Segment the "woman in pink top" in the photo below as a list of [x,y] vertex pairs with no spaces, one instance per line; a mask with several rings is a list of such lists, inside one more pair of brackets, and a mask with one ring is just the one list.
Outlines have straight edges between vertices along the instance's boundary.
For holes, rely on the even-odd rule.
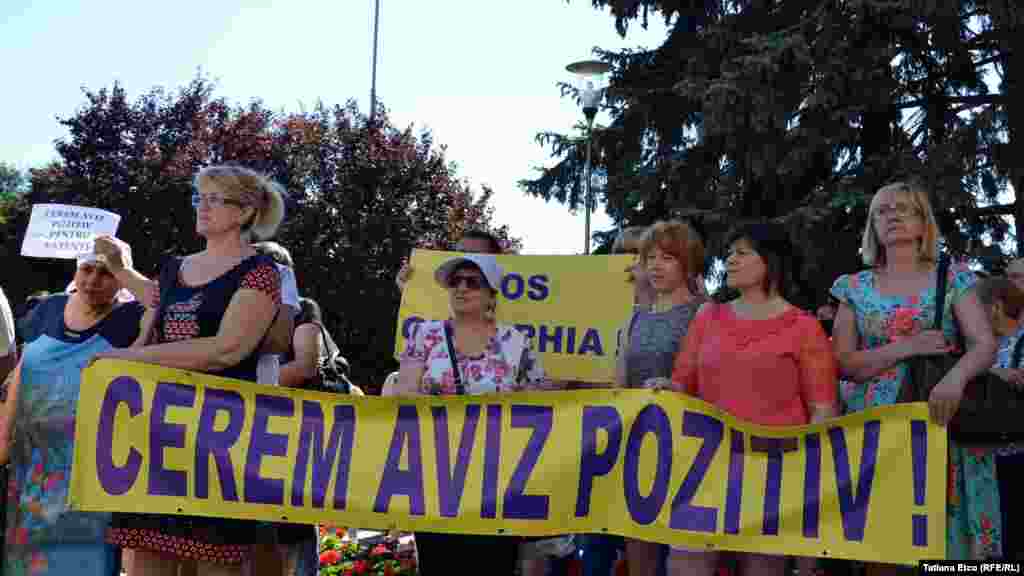
[[[791,276],[794,253],[785,231],[776,224],[755,224],[742,227],[729,235],[727,266],[727,285],[740,293],[740,297],[725,304],[711,303],[703,305],[692,323],[682,348],[677,356],[672,378],[674,389],[700,398],[723,409],[741,420],[767,426],[792,426],[823,420],[837,414],[837,364],[824,331],[814,316],[795,307],[786,300],[784,292],[792,285]],[[714,574],[719,553],[673,548],[669,561],[669,574],[702,576]],[[739,558],[744,576],[781,576],[785,570],[785,557],[742,553]]]

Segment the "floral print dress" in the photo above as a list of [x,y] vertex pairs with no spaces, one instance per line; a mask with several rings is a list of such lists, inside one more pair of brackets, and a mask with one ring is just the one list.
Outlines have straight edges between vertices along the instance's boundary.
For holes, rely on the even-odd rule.
[[[947,558],[953,560],[995,557],[1001,554],[1002,535],[998,487],[995,471],[995,455],[989,450],[961,446],[951,440],[949,444],[949,460],[947,510]],[[935,302],[935,283],[931,282],[928,288],[913,296],[893,296],[879,293],[872,269],[838,278],[831,289],[831,294],[854,311],[860,349],[875,349],[908,337],[933,326]],[[904,363],[900,363],[867,382],[843,381],[840,392],[846,414],[896,403],[901,387],[908,377],[909,367]],[[957,342],[958,331],[951,307],[974,287],[977,278],[964,264],[955,263],[949,266],[943,325],[943,331],[948,341]]]
[[74,454],[75,424],[82,370],[97,353],[131,345],[137,336],[144,308],[138,303],[122,304],[91,328],[81,331],[72,330],[64,323],[64,311],[70,296],[57,294],[41,302],[33,311],[27,323],[14,426],[7,500],[5,551],[3,574],[7,576],[114,576],[117,572],[117,549],[104,543],[104,535],[110,520],[110,514],[70,510],[67,503]]
[[[483,354],[471,358],[456,351],[456,358],[466,394],[487,394],[547,388],[551,386],[546,377],[529,338],[512,326],[498,325]],[[445,321],[425,321],[414,326],[401,362],[422,366],[426,370],[421,379],[419,392],[424,395],[456,394],[457,390],[444,331]]]

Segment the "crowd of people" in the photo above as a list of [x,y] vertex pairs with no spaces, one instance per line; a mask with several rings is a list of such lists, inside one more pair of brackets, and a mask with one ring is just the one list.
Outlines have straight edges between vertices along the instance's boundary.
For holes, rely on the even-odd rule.
[[[262,385],[362,393],[344,374],[347,365],[324,326],[319,303],[301,296],[288,249],[270,241],[283,218],[283,189],[263,175],[235,166],[212,166],[195,176],[196,232],[206,241],[203,251],[170,259],[153,279],[133,269],[130,246],[112,237],[97,238],[93,252],[79,256],[72,283],[64,293],[35,295],[15,314],[0,290],[0,460],[8,466],[4,575],[150,576],[313,575],[319,569],[315,526],[130,511],[108,514],[75,512],[66,506],[74,449],[74,422],[82,369],[99,358],[130,360],[227,377]],[[915,184],[894,183],[875,192],[860,248],[865,270],[837,278],[829,294],[832,303],[813,315],[792,303],[797,253],[783,227],[769,222],[739,226],[726,237],[726,284],[736,296],[728,300],[709,296],[702,274],[706,239],[691,223],[675,220],[622,230],[612,252],[636,255],[627,272],[634,288],[633,309],[622,331],[614,381],[597,386],[666,389],[700,398],[749,423],[793,427],[906,400],[910,358],[946,354],[954,341],[967,343],[959,362],[934,387],[928,401],[935,422],[949,423],[970,379],[988,371],[1012,387],[1024,387],[1024,371],[1014,364],[1013,351],[1024,330],[1024,260],[1013,261],[1006,277],[982,278],[960,262],[949,267],[942,330],[932,330],[940,233],[926,191]],[[384,396],[500,394],[525,390],[572,390],[596,385],[549,379],[529,336],[498,320],[501,244],[486,232],[470,231],[454,248],[459,254],[430,271],[437,288],[448,293],[450,316],[414,324],[396,371],[383,382]],[[727,554],[596,534],[530,538],[422,533],[414,534],[420,575],[447,574],[453,558],[472,552],[493,575],[562,576],[575,561],[586,576],[609,576],[618,564],[632,576],[715,575]],[[1008,559],[1024,548],[1013,485],[1020,473],[1024,451],[1013,445],[981,448],[950,441],[947,546],[949,559]],[[744,576],[782,576],[792,562],[801,574],[813,574],[817,560],[766,553],[728,554]],[[897,574],[903,567],[875,563],[864,568],[871,575]],[[396,279],[400,291],[417,271],[405,264]]]

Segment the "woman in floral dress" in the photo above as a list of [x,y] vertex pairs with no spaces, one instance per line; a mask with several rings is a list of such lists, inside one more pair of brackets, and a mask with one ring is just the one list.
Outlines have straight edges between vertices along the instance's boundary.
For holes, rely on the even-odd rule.
[[[512,326],[495,322],[496,302],[503,273],[492,254],[468,254],[447,260],[435,270],[435,281],[448,290],[452,319],[444,321],[425,321],[414,326],[401,360],[398,380],[391,393],[397,396],[470,394],[492,394],[550,387],[528,337]],[[516,572],[519,539],[500,536],[449,535],[419,532],[415,535],[420,576],[448,575],[452,570],[452,559],[463,557],[468,549],[477,557],[488,559],[487,574],[494,576],[510,576]],[[453,349],[449,348],[446,330],[450,335]]]
[[144,307],[126,297],[105,262],[92,253],[79,257],[73,293],[50,296],[39,303],[25,320],[25,350],[0,413],[4,433],[3,452],[9,452],[11,469],[8,488],[5,554],[3,572],[6,576],[115,576],[119,573],[117,549],[103,542],[111,514],[69,510],[67,502],[74,451],[74,432],[82,369],[99,352],[130,346],[139,333]]
[[[966,383],[992,366],[996,349],[987,314],[973,290],[977,278],[965,265],[955,263],[949,266],[942,332],[928,329],[934,317],[938,228],[925,190],[898,182],[882,188],[874,195],[862,245],[862,259],[871,269],[838,278],[830,291],[840,302],[832,339],[845,380],[840,393],[847,413],[897,403],[902,385],[908,385],[908,359],[916,356],[945,354],[958,339],[958,326],[962,329],[968,349],[957,365],[934,387],[929,402],[934,421],[945,425],[956,412]],[[949,489],[947,509],[947,558],[952,559],[988,558],[999,554],[1001,538],[998,495],[993,454],[961,446],[951,440],[949,444]],[[881,574],[896,568],[874,564],[868,573]]]

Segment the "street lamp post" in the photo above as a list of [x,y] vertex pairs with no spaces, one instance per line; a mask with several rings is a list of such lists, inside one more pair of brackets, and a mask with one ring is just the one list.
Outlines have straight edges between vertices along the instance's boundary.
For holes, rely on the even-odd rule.
[[590,223],[590,216],[592,201],[592,136],[593,124],[604,90],[602,83],[603,78],[610,68],[607,63],[594,60],[588,60],[571,63],[566,69],[577,77],[582,94],[583,110],[587,123],[586,143],[587,141],[585,171],[585,237],[584,254],[589,254],[591,242]]

